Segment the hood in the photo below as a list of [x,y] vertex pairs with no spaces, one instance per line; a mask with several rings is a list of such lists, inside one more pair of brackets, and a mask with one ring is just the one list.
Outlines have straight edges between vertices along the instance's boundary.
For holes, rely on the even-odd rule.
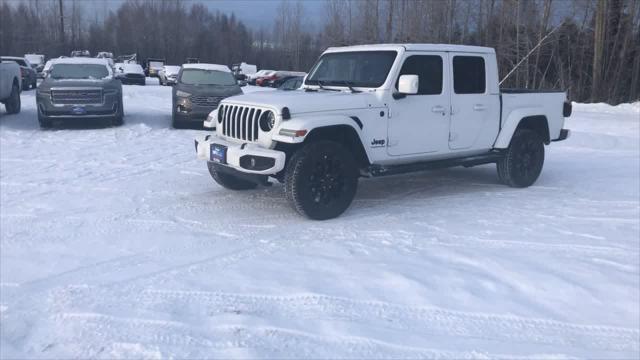
[[102,87],[106,84],[110,83],[114,80],[111,78],[107,78],[98,80],[82,79],[54,79],[49,77],[44,80],[38,87],[39,90],[45,90],[51,88],[59,88],[90,87]]
[[173,87],[174,96],[176,91],[180,90],[189,93],[193,95],[210,96],[223,96],[225,97],[239,94],[243,94],[241,88],[237,85],[222,86],[216,85],[190,85],[180,83]]
[[269,106],[281,109],[287,106],[292,114],[296,114],[327,111],[358,109],[367,108],[371,104],[376,104],[373,93],[368,92],[352,93],[349,91],[332,91],[324,90],[307,92],[302,90],[294,91],[260,91],[244,95],[237,96],[223,101],[225,103],[229,103],[258,106]]

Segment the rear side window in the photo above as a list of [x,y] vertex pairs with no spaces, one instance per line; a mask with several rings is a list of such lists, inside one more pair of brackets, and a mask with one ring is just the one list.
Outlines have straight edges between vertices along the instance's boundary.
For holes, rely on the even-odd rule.
[[[400,75],[419,75],[419,84],[418,95],[433,95],[442,93],[443,81],[443,62],[442,57],[435,55],[413,55],[406,59],[400,71]],[[398,88],[399,78],[396,84],[396,88]]]
[[486,85],[485,63],[483,57],[473,56],[454,56],[453,61],[454,93],[459,94],[480,94],[485,93]]

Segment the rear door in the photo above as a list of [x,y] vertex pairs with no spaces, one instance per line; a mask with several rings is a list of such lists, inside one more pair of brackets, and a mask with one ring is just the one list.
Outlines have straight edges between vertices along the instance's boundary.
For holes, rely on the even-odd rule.
[[453,150],[477,150],[491,148],[499,127],[499,94],[491,94],[487,84],[488,74],[489,54],[450,53],[450,75],[452,85],[451,98],[451,115],[449,141],[449,148]]
[[390,155],[406,155],[430,153],[446,150],[449,131],[449,82],[444,78],[448,71],[448,55],[444,52],[408,52],[396,80],[396,91],[398,87],[398,80],[401,75],[413,74],[419,76],[419,89],[417,94],[411,95],[398,99],[392,99],[389,105],[390,111],[390,118],[388,122],[388,145],[387,150]]

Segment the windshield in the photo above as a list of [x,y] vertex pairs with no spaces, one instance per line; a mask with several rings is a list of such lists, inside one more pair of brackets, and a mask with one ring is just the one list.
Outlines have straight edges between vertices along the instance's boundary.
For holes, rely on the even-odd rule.
[[350,52],[328,53],[323,55],[313,68],[304,83],[308,85],[322,85],[345,86],[345,82],[354,87],[369,87],[373,88],[381,86],[386,79],[390,69],[397,55],[397,51],[360,51],[356,52]]
[[183,69],[180,81],[181,83],[191,85],[222,85],[227,86],[236,84],[236,80],[231,73],[214,70],[190,69]]
[[102,79],[107,77],[110,75],[108,69],[105,65],[91,64],[54,64],[51,70],[50,76],[55,79]]

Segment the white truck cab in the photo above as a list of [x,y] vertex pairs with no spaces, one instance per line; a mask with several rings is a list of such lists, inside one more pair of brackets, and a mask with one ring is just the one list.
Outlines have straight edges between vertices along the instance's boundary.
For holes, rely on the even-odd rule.
[[205,127],[215,128],[215,133],[196,139],[196,150],[199,158],[207,161],[213,179],[226,188],[238,190],[254,188],[260,184],[268,185],[268,176],[285,183],[286,197],[300,213],[312,219],[326,219],[338,216],[348,208],[355,194],[358,178],[387,175],[452,166],[497,163],[499,180],[510,186],[523,187],[531,185],[539,177],[544,160],[544,144],[567,138],[569,132],[563,128],[565,117],[570,116],[571,108],[564,92],[499,89],[495,51],[491,48],[440,44],[386,44],[328,48],[305,78],[303,90],[255,93],[231,97],[222,101],[205,122]]

